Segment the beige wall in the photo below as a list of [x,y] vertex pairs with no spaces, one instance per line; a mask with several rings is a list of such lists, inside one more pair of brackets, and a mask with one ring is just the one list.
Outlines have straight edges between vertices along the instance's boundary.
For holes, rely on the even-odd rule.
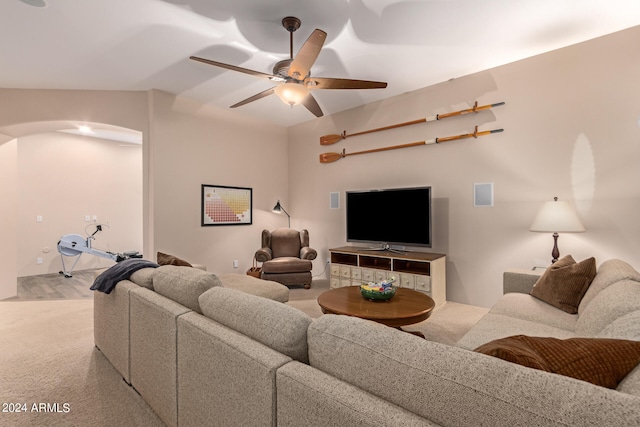
[[[154,259],[156,250],[172,253],[194,262],[205,264],[211,271],[243,273],[251,264],[254,252],[259,247],[261,229],[285,226],[287,219],[269,212],[279,197],[286,206],[288,202],[288,162],[286,129],[262,122],[245,120],[227,110],[212,109],[159,92],[48,91],[0,89],[0,130],[7,135],[5,141],[17,136],[21,142],[44,145],[31,150],[25,145],[30,157],[42,149],[51,150],[76,138],[47,133],[73,123],[81,122],[110,124],[140,131],[144,133],[142,155],[142,192],[144,249],[145,258]],[[105,209],[105,217],[118,217],[119,227],[139,236],[134,221],[125,224],[121,220],[125,215],[137,215],[124,201],[119,207],[127,208],[117,213],[107,204],[97,209],[98,200],[87,200],[83,195],[88,188],[74,188],[75,183],[67,182],[63,189],[82,206],[72,212],[65,211],[64,217],[73,217],[70,224],[59,225],[46,235],[36,235],[23,243],[7,232],[5,246],[14,258],[5,257],[9,265],[2,279],[3,297],[15,295],[15,276],[58,270],[56,248],[49,241],[60,234],[83,233],[84,216],[96,214],[99,220],[106,219],[98,210]],[[253,224],[245,226],[200,227],[200,184],[253,187]],[[19,168],[16,141],[4,144],[0,157],[3,163],[16,165],[2,170],[11,186],[3,186],[7,208],[2,210],[3,225],[9,230],[33,229],[35,215],[42,215],[46,226],[51,215],[60,215],[62,210],[51,206],[57,199],[52,196],[46,207],[33,206],[28,198],[21,199],[25,214],[12,211],[11,195],[17,191],[19,180],[31,175],[31,160],[25,155]],[[108,229],[99,236],[95,246],[110,250],[140,250],[133,240],[117,238],[106,242],[107,234],[115,230]],[[45,174],[54,174],[60,167],[60,159],[69,156],[64,151],[50,156],[50,166],[39,163]],[[22,184],[30,190],[42,177],[34,177]],[[32,267],[38,256],[44,257],[44,265]],[[102,260],[86,256],[92,265]],[[239,268],[233,268],[233,260],[239,260]],[[80,157],[93,157],[94,153],[85,153]],[[118,171],[103,171],[112,176]],[[46,254],[42,251],[46,246],[51,250]],[[114,220],[109,224],[115,228]]]
[[[143,246],[142,231],[142,146],[57,132],[51,132],[26,136],[18,138],[18,177],[17,184],[18,200],[17,233],[18,277],[58,272],[62,270],[62,261],[57,249],[57,243],[62,235],[77,234],[85,238],[96,230],[95,223],[103,225],[103,231],[97,234],[92,244],[94,248],[115,253],[133,250],[142,252]],[[112,260],[87,254],[64,259],[67,270],[78,260],[74,270],[107,267],[115,264]],[[42,216],[42,222],[36,222],[36,216]],[[42,258],[43,264],[37,264],[37,258]],[[85,221],[87,214],[91,219],[90,223]],[[94,214],[98,222],[93,221]]]
[[15,295],[17,280],[17,268],[16,235],[15,221],[17,214],[17,191],[15,186],[10,184],[15,182],[17,177],[17,141],[13,139],[0,134],[0,184],[0,201],[2,199],[0,213],[0,234],[4,243],[0,246],[0,259],[2,259],[2,268],[0,268],[0,300],[11,297]]
[[[288,202],[288,151],[286,129],[272,124],[240,118],[228,110],[211,109],[153,90],[151,103],[153,112],[150,149],[154,201],[153,210],[155,250],[173,254],[189,261],[206,265],[209,271],[244,273],[251,265],[254,252],[259,249],[261,229],[287,226],[286,219],[270,212],[278,197],[286,207]],[[201,184],[246,187],[253,188],[253,225],[201,227]],[[238,260],[239,268],[233,269],[233,260]]]
[[[527,231],[541,204],[555,196],[575,204],[588,232],[581,234],[562,234],[559,240],[561,254],[571,254],[578,260],[594,255],[598,263],[617,256],[640,268],[640,227],[637,217],[640,207],[640,139],[638,94],[640,90],[640,27],[627,31],[455,80],[289,128],[289,155],[291,211],[301,218],[297,225],[307,227],[321,259],[315,266],[321,266],[329,248],[345,244],[344,197],[345,190],[432,185],[434,200],[434,251],[447,254],[447,291],[449,300],[490,307],[502,293],[502,272],[509,268],[526,268],[550,262],[552,235]],[[503,101],[507,104],[486,112],[350,138],[332,146],[319,146],[320,135],[366,130],[466,108],[477,100],[481,105]],[[333,163],[321,164],[317,155],[324,152],[357,151],[470,132],[476,124],[480,130],[503,128],[505,132],[483,137],[344,158]],[[473,207],[473,183],[494,182],[495,207]],[[340,191],[341,209],[329,210],[329,192]],[[313,179],[295,179],[307,175]]]
[[[309,228],[312,246],[319,250],[319,259],[314,262],[314,274],[321,273],[330,247],[344,244],[344,209],[329,210],[329,192],[340,191],[342,207],[346,190],[422,185],[434,186],[434,251],[448,254],[447,287],[449,300],[489,306],[501,295],[501,275],[505,269],[549,262],[552,236],[527,231],[540,205],[555,196],[575,204],[588,232],[560,235],[561,254],[572,254],[578,259],[594,255],[598,262],[618,256],[640,269],[640,226],[635,218],[640,207],[640,129],[636,123],[640,114],[636,96],[640,91],[639,27],[614,35],[441,84],[286,129],[261,122],[244,120],[232,111],[207,108],[157,91],[145,92],[41,91],[0,89],[0,130],[8,139],[32,134],[27,125],[59,120],[82,120],[131,128],[144,132],[143,212],[145,256],[151,259],[159,249],[207,266],[210,271],[243,273],[249,266],[262,229],[286,225],[286,217],[269,212],[278,197],[292,216],[292,228]],[[249,226],[200,227],[200,184],[253,187],[253,224]],[[326,134],[359,131],[468,107],[476,100],[481,104],[504,101],[508,104],[491,111],[352,138],[332,146],[319,146],[318,138]],[[504,133],[472,139],[345,158],[330,164],[319,164],[318,155],[323,152],[356,151],[469,132],[476,125],[483,129],[504,128]],[[495,207],[473,208],[473,183],[494,182]],[[1,215],[9,249],[19,245],[10,232],[18,214],[3,206]],[[0,163],[18,154],[16,146],[0,147]],[[3,187],[3,204],[11,203],[13,189]],[[326,91],[317,98],[339,96],[339,92]],[[2,277],[2,288],[15,286]],[[234,258],[240,261],[239,269],[232,268]]]

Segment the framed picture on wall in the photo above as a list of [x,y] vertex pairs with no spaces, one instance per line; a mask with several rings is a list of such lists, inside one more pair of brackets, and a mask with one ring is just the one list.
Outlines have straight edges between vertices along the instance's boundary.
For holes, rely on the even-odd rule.
[[208,185],[204,184],[201,187],[201,226],[238,225],[248,225],[252,224],[252,189],[250,188]]

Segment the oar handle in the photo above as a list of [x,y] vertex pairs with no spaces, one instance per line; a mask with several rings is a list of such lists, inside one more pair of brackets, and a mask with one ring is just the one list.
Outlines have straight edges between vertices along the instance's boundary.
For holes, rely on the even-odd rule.
[[498,129],[483,131],[478,131],[478,127],[476,125],[474,132],[470,133],[452,136],[446,137],[436,138],[435,142],[438,143],[445,142],[453,140],[468,138],[472,137],[476,138],[479,136],[489,135],[490,134],[502,132],[505,129]]
[[476,113],[480,111],[500,106],[505,104],[505,102],[500,102],[481,106],[477,106],[477,100],[472,108],[470,108],[461,110],[449,113],[438,114],[437,117],[438,120],[445,118],[472,113]]
[[404,148],[415,146],[424,145],[428,142],[425,141],[416,142],[398,145],[379,148],[361,151],[350,153],[345,153],[344,150],[342,156],[345,157],[351,155],[365,154],[369,153],[386,151]]
[[347,135],[346,131],[343,132],[343,136],[346,137],[356,136],[370,133],[387,130],[416,124],[428,121],[426,118],[422,118],[415,120],[406,122],[387,126],[374,129],[367,130]]

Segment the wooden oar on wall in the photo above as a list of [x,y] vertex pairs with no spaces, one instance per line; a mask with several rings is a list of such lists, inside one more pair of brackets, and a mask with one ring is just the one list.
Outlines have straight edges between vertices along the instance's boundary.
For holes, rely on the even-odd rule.
[[503,129],[498,129],[483,131],[478,131],[478,127],[476,125],[474,132],[458,135],[439,138],[405,144],[385,147],[373,149],[350,153],[346,153],[344,149],[341,153],[326,153],[320,154],[319,158],[321,163],[331,163],[348,156],[378,152],[398,149],[423,145],[435,144],[460,139],[469,138],[473,137],[474,138],[495,133],[503,132]]
[[440,120],[445,118],[468,114],[477,112],[499,106],[504,105],[506,102],[499,102],[482,106],[478,106],[476,101],[473,107],[453,112],[440,114],[433,116],[383,127],[359,132],[348,135],[345,130],[341,135],[334,134],[322,136],[320,138],[320,145],[331,145],[336,143],[343,139],[350,137],[401,127],[415,124]]

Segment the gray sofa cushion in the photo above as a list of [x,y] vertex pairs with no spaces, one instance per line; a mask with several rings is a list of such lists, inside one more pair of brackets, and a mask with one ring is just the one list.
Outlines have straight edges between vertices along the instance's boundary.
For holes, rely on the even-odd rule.
[[640,273],[638,272],[626,262],[618,259],[612,259],[604,262],[598,268],[596,276],[582,299],[578,308],[578,312],[581,316],[582,313],[592,300],[598,293],[612,284],[625,279],[640,281]]
[[156,268],[145,268],[138,270],[131,275],[129,279],[132,282],[140,286],[144,287],[148,289],[153,290],[153,276],[156,272]]
[[154,289],[157,293],[183,305],[199,313],[202,313],[199,305],[198,298],[204,292],[214,287],[220,287],[223,285],[215,274],[206,272],[196,268],[181,266],[166,265],[158,267],[153,279],[153,285]]
[[194,312],[190,312],[178,317],[178,368],[177,372],[178,388],[178,426],[230,426],[276,426],[276,370],[284,364],[291,362],[291,358],[248,337]]
[[640,282],[628,279],[619,281],[610,285],[598,293],[580,315],[576,327],[577,336],[594,337],[602,331],[615,320],[631,312],[640,310]]
[[502,296],[495,305],[491,308],[490,313],[495,314],[499,314],[524,320],[528,320],[557,328],[573,331],[575,329],[578,318],[577,314],[570,314],[527,294],[517,293],[510,293]]
[[218,276],[224,287],[240,291],[245,293],[270,299],[281,302],[287,302],[289,298],[289,289],[285,286],[279,283],[272,281],[259,279],[255,277],[244,274],[222,274]]
[[472,350],[483,344],[497,339],[520,334],[533,336],[552,337],[563,339],[574,337],[575,333],[572,331],[543,324],[536,321],[520,319],[500,314],[495,314],[490,312],[481,318],[472,329],[467,332],[455,345],[464,348],[468,350]]
[[573,379],[516,365],[496,358],[425,340],[383,325],[348,316],[324,315],[311,324],[308,334],[310,365],[379,397],[444,426],[491,426],[612,425],[640,425],[640,398]]
[[370,426],[391,426],[414,427],[437,426],[437,425],[404,409],[357,388],[310,366],[295,361],[286,364],[276,372],[277,390],[277,426],[283,427]]
[[214,288],[202,294],[198,299],[204,315],[228,327],[252,338],[296,360],[306,363],[308,359],[307,348],[307,329],[312,319],[300,310],[272,300],[225,288]]
[[595,336],[599,338],[609,338],[626,339],[640,341],[640,310],[636,310],[619,317],[610,323]]

